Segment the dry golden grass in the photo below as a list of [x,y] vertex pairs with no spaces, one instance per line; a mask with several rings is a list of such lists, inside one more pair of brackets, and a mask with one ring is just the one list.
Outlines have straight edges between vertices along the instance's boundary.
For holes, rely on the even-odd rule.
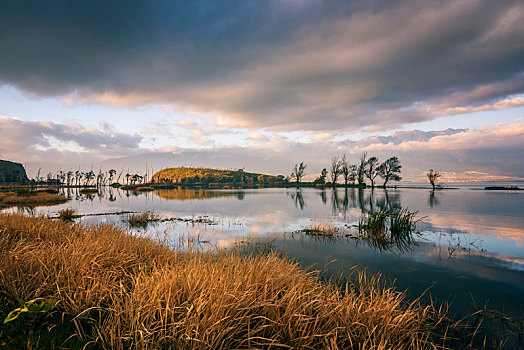
[[157,221],[161,218],[160,217],[152,212],[148,211],[143,213],[137,214],[131,214],[127,217],[127,221],[131,227],[147,227],[147,225],[151,222]]
[[329,236],[331,237],[335,236],[338,232],[337,228],[334,227],[330,225],[322,223],[314,223],[311,227],[303,229],[304,233],[311,235]]
[[18,195],[13,192],[4,192],[0,193],[0,205],[9,206],[26,206],[30,207],[50,205],[54,205],[64,203],[68,201],[67,197],[57,194],[40,191],[36,191],[30,195]]
[[66,208],[58,211],[58,216],[62,221],[69,222],[73,221],[74,218],[79,216],[78,215],[76,209],[72,208]]
[[195,252],[178,252],[147,239],[129,235],[127,231],[111,226],[86,226],[38,217],[27,217],[20,214],[0,214],[0,303],[9,303],[16,298],[28,300],[40,297],[59,299],[59,311],[77,323],[77,336],[107,349],[152,349],[165,348],[188,349],[277,348],[326,349],[421,349],[438,347],[430,341],[440,319],[434,319],[438,312],[431,307],[422,307],[416,302],[408,304],[404,294],[385,287],[379,280],[360,274],[358,283],[348,283],[343,287],[320,283],[316,272],[306,272],[290,261],[273,255],[244,256],[234,253],[213,255]]

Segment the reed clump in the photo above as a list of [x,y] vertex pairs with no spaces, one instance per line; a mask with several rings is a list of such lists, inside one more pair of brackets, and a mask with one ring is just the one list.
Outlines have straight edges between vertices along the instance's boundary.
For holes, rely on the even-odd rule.
[[0,193],[0,205],[7,206],[24,206],[31,207],[51,205],[55,205],[67,202],[69,199],[62,195],[54,193],[50,193],[41,191],[33,191],[24,189],[17,193],[13,192],[4,192]]
[[402,209],[394,211],[383,209],[379,211],[362,216],[359,221],[358,228],[359,236],[364,238],[392,240],[406,238],[411,238],[416,231],[416,223],[422,219],[420,218],[416,218],[418,212],[411,212],[406,209]]
[[159,221],[160,217],[152,212],[148,211],[145,211],[147,212],[136,214],[131,214],[127,217],[127,221],[130,226],[133,227],[147,227],[148,224],[152,222]]
[[242,255],[238,253],[211,254],[189,251],[181,252],[110,225],[89,226],[12,213],[0,215],[0,305],[14,305],[15,298],[26,300],[41,298],[58,300],[56,311],[76,325],[67,329],[72,339],[107,349],[168,349],[292,348],[311,349],[387,349],[394,348],[429,349],[438,348],[441,338],[434,336],[445,318],[432,305],[423,307],[419,301],[408,303],[405,294],[388,287],[378,278],[360,274],[355,281],[339,285],[320,283],[318,272],[307,272],[291,261],[274,255]]
[[59,219],[65,222],[70,222],[78,216],[76,209],[72,208],[66,208],[58,211],[58,215]]
[[336,235],[338,232],[337,228],[334,227],[330,225],[322,223],[314,223],[310,226],[312,227],[304,228],[302,231],[307,234],[310,235],[324,236],[328,236],[332,237]]
[[401,250],[409,250],[414,243],[415,245],[416,224],[423,218],[417,218],[418,212],[411,212],[406,209],[401,209],[393,211],[384,209],[377,212],[366,214],[360,218],[358,226],[358,237],[363,239],[371,246],[379,250],[390,250],[394,248]]

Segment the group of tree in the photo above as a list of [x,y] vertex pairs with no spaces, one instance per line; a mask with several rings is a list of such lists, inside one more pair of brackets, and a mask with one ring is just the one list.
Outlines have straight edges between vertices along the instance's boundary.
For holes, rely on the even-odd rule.
[[[381,177],[384,181],[382,186],[385,188],[389,181],[401,181],[400,175],[402,166],[398,157],[394,156],[385,160],[384,162],[380,163],[377,157],[367,158],[367,153],[363,153],[358,164],[351,164],[348,160],[345,154],[340,159],[337,155],[331,159],[331,164],[328,171],[325,167],[320,174],[320,176],[312,183],[316,185],[322,185],[326,183],[326,178],[329,174],[329,179],[332,186],[335,187],[340,176],[343,178],[346,187],[351,183],[357,181],[359,186],[365,187],[365,178],[369,179],[372,188],[375,188],[375,181],[377,177]],[[296,180],[297,187],[300,187],[300,182],[305,173],[307,165],[302,162],[300,165],[296,164],[291,174],[291,178]]]
[[127,172],[124,176],[123,169],[119,174],[117,179],[115,176],[117,172],[114,168],[104,172],[101,169],[97,174],[92,169],[88,171],[74,170],[65,171],[61,170],[55,173],[49,172],[45,178],[40,175],[40,171],[39,169],[36,176],[33,181],[41,183],[54,183],[69,186],[95,186],[97,187],[105,185],[110,185],[114,183],[119,183],[120,179],[125,179],[125,184],[140,184],[147,181],[147,175],[142,175],[135,173],[131,173]]

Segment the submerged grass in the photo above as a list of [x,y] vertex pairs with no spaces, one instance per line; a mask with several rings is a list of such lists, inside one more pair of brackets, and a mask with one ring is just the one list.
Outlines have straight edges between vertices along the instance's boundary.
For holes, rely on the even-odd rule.
[[[139,348],[144,349],[173,348],[180,349],[259,348],[344,349],[382,349],[399,348],[428,349],[437,348],[444,344],[440,335],[448,332],[441,312],[430,305],[425,307],[418,301],[408,303],[405,294],[388,287],[378,278],[360,274],[357,281],[338,285],[320,282],[318,272],[306,272],[295,263],[273,254],[248,256],[237,253],[210,254],[190,251],[179,252],[145,238],[133,236],[123,229],[108,225],[88,226],[12,213],[0,215],[0,305],[15,306],[14,299],[52,298],[59,301],[54,317],[63,321],[58,328],[71,334],[53,337],[54,344],[68,347],[73,342],[109,349]],[[0,336],[5,335],[5,326],[0,326]]]
[[383,209],[374,213],[368,213],[360,218],[358,226],[358,232],[360,237],[375,239],[396,240],[401,239],[412,238],[412,236],[416,231],[416,223],[422,219],[420,218],[416,218],[418,212],[411,212],[406,209],[402,209],[394,211]]

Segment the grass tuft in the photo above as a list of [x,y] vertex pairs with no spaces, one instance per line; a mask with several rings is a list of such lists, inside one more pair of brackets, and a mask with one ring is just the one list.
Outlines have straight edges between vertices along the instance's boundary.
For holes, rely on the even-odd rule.
[[422,219],[416,217],[419,212],[411,212],[406,209],[402,209],[395,211],[390,211],[382,208],[382,210],[362,216],[359,221],[358,228],[358,236],[367,240],[370,245],[381,250],[388,250],[394,247],[404,250],[409,249],[411,245],[415,243],[414,236],[416,232],[416,223]]
[[78,217],[76,209],[72,208],[67,208],[58,211],[58,215],[59,219],[65,222],[69,222],[73,221],[74,218]]
[[137,214],[131,214],[127,217],[127,221],[130,226],[133,227],[141,227],[145,228],[151,222],[159,221],[160,217],[152,212],[148,211],[143,213]]
[[328,236],[332,237],[336,235],[338,232],[337,228],[334,227],[330,225],[321,223],[314,223],[311,227],[303,229],[302,231],[307,234],[309,235],[324,236]]

